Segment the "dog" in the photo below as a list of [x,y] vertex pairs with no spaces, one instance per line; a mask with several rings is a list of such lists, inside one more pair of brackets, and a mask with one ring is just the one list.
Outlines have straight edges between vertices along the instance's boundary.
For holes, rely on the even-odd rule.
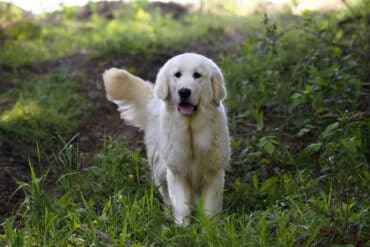
[[107,70],[103,73],[103,79],[108,99],[118,105],[118,110],[122,119],[144,131],[147,156],[148,160],[152,167],[154,180],[163,198],[164,204],[172,208],[176,223],[186,226],[189,224],[192,205],[203,202],[205,212],[207,216],[212,217],[221,212],[222,207],[225,169],[230,159],[230,140],[227,122],[227,118],[223,104],[226,94],[224,78],[220,68],[210,59],[195,53],[184,53],[168,60],[159,71],[157,75],[155,85],[131,74],[123,69],[112,68]]

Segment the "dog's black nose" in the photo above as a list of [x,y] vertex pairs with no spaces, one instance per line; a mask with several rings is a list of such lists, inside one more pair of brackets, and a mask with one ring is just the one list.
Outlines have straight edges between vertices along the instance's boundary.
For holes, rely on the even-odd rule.
[[182,88],[178,90],[178,93],[180,97],[184,99],[188,98],[191,94],[191,90],[186,88]]

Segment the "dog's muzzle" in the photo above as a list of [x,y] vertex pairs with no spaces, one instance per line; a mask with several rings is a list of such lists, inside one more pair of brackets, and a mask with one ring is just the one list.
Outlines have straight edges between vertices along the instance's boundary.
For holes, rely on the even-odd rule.
[[194,114],[197,111],[198,107],[197,105],[192,105],[194,104],[189,103],[189,101],[191,94],[191,90],[187,88],[182,88],[178,90],[178,92],[180,99],[180,103],[178,106],[178,112],[186,116],[190,116]]

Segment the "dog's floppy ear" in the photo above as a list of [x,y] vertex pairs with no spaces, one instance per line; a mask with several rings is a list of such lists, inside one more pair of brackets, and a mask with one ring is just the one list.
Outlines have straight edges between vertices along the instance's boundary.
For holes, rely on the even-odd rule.
[[212,63],[212,73],[211,80],[213,95],[213,100],[216,105],[219,105],[222,100],[226,97],[226,91],[224,79],[223,75],[220,68],[213,62]]
[[155,95],[159,98],[163,100],[167,100],[169,97],[169,84],[168,77],[166,72],[167,68],[167,64],[165,64],[158,72],[155,84]]

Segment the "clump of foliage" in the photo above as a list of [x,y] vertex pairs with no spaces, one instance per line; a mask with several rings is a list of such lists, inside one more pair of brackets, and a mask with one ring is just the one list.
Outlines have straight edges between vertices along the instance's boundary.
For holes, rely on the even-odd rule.
[[[317,206],[324,207],[326,212],[321,211],[326,220],[318,224],[323,224],[316,237],[325,243],[353,242],[358,243],[367,240],[369,197],[368,193],[370,178],[368,158],[370,147],[370,126],[368,97],[370,92],[368,74],[370,52],[367,41],[370,29],[366,21],[369,15],[369,9],[365,14],[363,6],[347,14],[333,15],[323,19],[318,13],[305,13],[303,22],[281,29],[266,16],[264,22],[266,33],[262,36],[251,36],[241,56],[224,58],[224,67],[230,96],[228,100],[234,138],[233,142],[236,161],[230,172],[230,177],[240,177],[233,183],[229,184],[230,194],[228,198],[233,208],[245,212],[252,210],[268,210],[274,202],[280,203],[280,209],[289,208],[287,200],[297,208],[302,206],[308,210],[318,210]],[[360,16],[353,24],[353,15]],[[350,24],[341,24],[350,19]]]
[[40,31],[40,27],[35,23],[31,17],[25,18],[23,17],[32,15],[25,12],[21,9],[9,3],[2,2],[0,5],[0,46],[6,40],[10,39],[13,40],[28,40],[35,39],[39,35]]

